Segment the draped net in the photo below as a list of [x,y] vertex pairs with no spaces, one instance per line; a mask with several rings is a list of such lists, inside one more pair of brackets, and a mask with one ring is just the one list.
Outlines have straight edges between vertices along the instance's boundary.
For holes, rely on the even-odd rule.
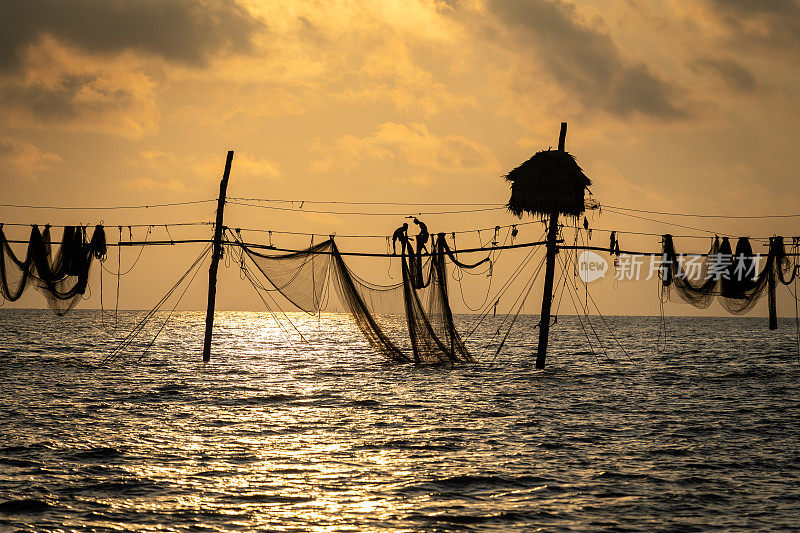
[[[473,361],[454,325],[447,292],[447,258],[455,259],[442,233],[434,239],[432,254],[423,258],[415,254],[409,243],[404,244],[401,258],[402,282],[391,285],[378,285],[367,282],[351,271],[332,238],[301,252],[280,255],[261,253],[239,241],[242,249],[276,290],[297,307],[309,313],[320,311],[328,307],[331,284],[342,307],[351,315],[371,346],[391,360],[421,364]],[[472,265],[458,264],[464,268],[473,268],[483,264],[484,260]]]
[[103,226],[96,226],[91,240],[87,240],[86,228],[78,226],[64,227],[61,242],[55,254],[53,252],[49,225],[41,232],[36,224],[32,228],[24,261],[15,254],[0,225],[0,294],[5,300],[14,301],[19,299],[28,287],[33,286],[44,295],[50,308],[58,315],[64,315],[78,303],[87,290],[89,275],[93,259],[105,260],[106,252],[106,241]]
[[715,298],[731,314],[745,314],[753,308],[766,289],[771,299],[775,297],[774,291],[776,279],[787,285],[792,283],[797,275],[797,269],[792,260],[786,255],[783,237],[770,237],[769,251],[766,257],[754,254],[748,238],[744,237],[738,239],[735,250],[731,246],[728,238],[715,238],[708,253],[703,256],[681,257],[676,253],[672,235],[663,235],[663,253],[660,273],[664,295],[669,299],[671,289],[675,290],[680,298],[698,308],[707,308]]

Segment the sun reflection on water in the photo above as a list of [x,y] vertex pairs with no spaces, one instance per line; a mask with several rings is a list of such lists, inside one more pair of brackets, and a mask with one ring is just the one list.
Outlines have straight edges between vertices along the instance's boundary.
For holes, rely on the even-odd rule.
[[[752,530],[791,525],[781,516],[796,516],[794,443],[799,438],[791,415],[797,394],[796,369],[755,342],[749,359],[729,357],[732,350],[741,350],[741,321],[726,340],[704,344],[705,329],[687,322],[676,349],[702,351],[691,366],[675,368],[674,357],[653,352],[648,343],[658,338],[658,321],[620,322],[617,328],[636,364],[602,364],[588,352],[575,351],[574,332],[580,325],[563,317],[554,331],[553,366],[545,372],[531,373],[528,360],[536,339],[525,333],[535,324],[526,316],[497,363],[426,369],[386,364],[375,356],[347,316],[291,314],[307,343],[263,313],[219,313],[211,365],[199,363],[203,314],[182,313],[154,346],[153,357],[139,364],[91,366],[72,356],[35,353],[29,346],[48,329],[36,325],[37,315],[24,315],[15,327],[22,333],[10,342],[0,395],[0,501],[45,508],[28,514],[0,515],[0,524],[23,530],[108,530],[321,531],[422,530],[595,529],[594,523],[642,529],[657,527],[650,516],[672,516],[673,526],[735,528],[745,519]],[[786,498],[769,500],[777,510],[769,520],[732,512],[784,493]],[[88,346],[102,346],[103,337],[76,321],[74,335]],[[488,324],[472,347],[478,351],[497,325]],[[791,328],[784,328],[782,342],[792,345]],[[705,512],[709,501],[728,512]],[[702,327],[722,328],[725,322],[711,322]],[[785,476],[766,475],[778,466]],[[758,339],[756,325],[745,333]]]

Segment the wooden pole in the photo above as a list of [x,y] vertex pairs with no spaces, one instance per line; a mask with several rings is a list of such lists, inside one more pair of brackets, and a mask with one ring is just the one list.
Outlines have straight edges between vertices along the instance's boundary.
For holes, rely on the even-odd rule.
[[768,304],[769,320],[769,330],[778,330],[776,293],[776,284],[775,271],[777,259],[776,250],[776,246],[774,238],[770,238],[770,255],[771,261],[768,265],[767,280]]
[[[558,229],[558,212],[554,211],[550,215],[546,251],[546,266],[541,314],[539,327],[540,331],[536,363],[536,368],[544,369],[549,336],[551,309],[553,297],[553,286],[556,254],[558,253],[557,241]],[[559,137],[558,151],[564,151],[567,126],[567,122],[562,122]]]
[[218,263],[222,253],[222,241],[223,219],[227,188],[234,151],[228,151],[225,168],[222,179],[220,183],[220,191],[218,199],[213,246],[213,252],[209,269],[209,281],[207,311],[205,327],[205,332],[203,352],[203,363],[210,362],[211,344],[214,318]]

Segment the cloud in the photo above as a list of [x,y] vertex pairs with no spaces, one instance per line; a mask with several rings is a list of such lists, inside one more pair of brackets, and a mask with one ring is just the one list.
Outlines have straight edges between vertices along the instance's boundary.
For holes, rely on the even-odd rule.
[[426,125],[419,123],[407,125],[389,122],[379,125],[375,133],[366,137],[344,136],[340,138],[331,147],[319,149],[328,152],[326,156],[312,163],[312,170],[319,172],[356,168],[366,160],[393,161],[410,165],[414,169],[412,181],[425,184],[428,180],[424,171],[453,172],[476,170],[496,171],[500,166],[490,149],[461,135],[453,135],[437,136],[429,131]]
[[452,82],[452,73],[470,52],[464,44],[466,38],[460,25],[437,0],[410,0],[403,2],[330,0],[322,9],[317,2],[294,2],[290,11],[281,3],[253,2],[251,10],[270,24],[270,37],[259,42],[264,54],[257,56],[241,55],[220,64],[216,72],[238,81],[250,80],[262,86],[281,85],[295,91],[310,91],[302,107],[308,109],[345,104],[370,105],[391,103],[401,113],[418,113],[426,117],[472,104],[471,96],[464,96],[461,86]]
[[88,131],[138,138],[157,131],[161,118],[157,90],[163,89],[164,74],[181,71],[178,67],[206,67],[213,58],[254,52],[254,39],[262,33],[264,24],[234,0],[27,0],[9,3],[0,22],[0,125],[22,129],[60,129],[70,131]]
[[695,73],[702,74],[710,74],[718,78],[728,87],[738,92],[745,93],[752,93],[759,87],[756,78],[750,71],[734,60],[703,57],[693,61],[689,66]]
[[161,180],[143,177],[122,180],[121,188],[141,192],[160,192],[183,193],[189,190],[183,182],[173,179]]
[[62,46],[51,39],[46,39],[26,51],[27,71],[22,75],[10,77],[0,81],[0,123],[11,127],[33,129],[59,129],[71,131],[94,131],[134,138],[156,131],[161,112],[155,101],[155,82],[143,72],[132,71],[123,63],[112,61],[99,61]]
[[57,163],[61,163],[62,159],[58,154],[46,152],[29,142],[20,139],[9,137],[0,137],[0,166],[5,177],[21,177],[26,179],[35,180],[39,172],[50,168]]
[[[125,180],[122,185],[126,188],[141,190],[163,190],[176,192],[187,191],[195,187],[206,188],[205,183],[218,182],[222,175],[225,161],[219,154],[193,155],[181,155],[171,152],[156,150],[144,150],[127,162],[134,168],[143,169],[148,175]],[[231,174],[238,182],[248,180],[276,180],[281,178],[281,173],[277,165],[272,161],[260,158],[255,158],[243,153],[236,153],[232,165]]]
[[262,26],[248,11],[233,1],[213,0],[27,0],[7,3],[0,21],[0,70],[10,71],[23,65],[26,49],[43,37],[50,36],[89,53],[112,54],[129,51],[158,56],[170,61],[191,65],[205,65],[209,58],[224,52],[246,52],[251,49],[253,37]]
[[790,51],[794,54],[800,52],[800,4],[795,0],[706,0],[708,13],[718,18],[726,25],[731,42],[749,45],[755,44],[775,50]]
[[[541,68],[585,109],[598,108],[612,115],[623,118],[642,116],[663,120],[683,119],[689,113],[681,101],[682,90],[657,74],[644,62],[629,58],[618,47],[598,16],[588,20],[582,16],[574,4],[558,0],[490,0],[489,9],[497,18],[502,26],[496,30],[497,39],[506,40],[510,31],[512,45],[518,47],[520,42],[535,53]],[[519,76],[540,77],[541,72],[518,72]]]

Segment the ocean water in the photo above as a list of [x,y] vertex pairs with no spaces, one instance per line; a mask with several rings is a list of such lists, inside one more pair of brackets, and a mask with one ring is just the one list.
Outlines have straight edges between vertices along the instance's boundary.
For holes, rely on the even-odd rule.
[[[112,314],[78,310],[62,319],[44,311],[0,310],[0,531],[630,531],[785,530],[800,527],[800,366],[794,320],[782,320],[778,332],[768,332],[765,318],[666,318],[667,337],[659,339],[660,318],[610,317],[581,326],[576,317],[560,317],[554,328],[547,370],[532,369],[537,317],[520,317],[500,353],[484,348],[500,324],[500,316],[481,324],[467,342],[481,362],[470,365],[425,368],[388,364],[373,354],[344,315],[290,315],[308,342],[266,313],[218,313],[212,363],[200,363],[203,313],[177,313],[141,359],[161,322],[155,321],[128,353],[115,362],[103,362],[118,340],[143,314]],[[459,329],[468,330],[475,318],[459,316]],[[593,352],[582,329],[592,332]]]

